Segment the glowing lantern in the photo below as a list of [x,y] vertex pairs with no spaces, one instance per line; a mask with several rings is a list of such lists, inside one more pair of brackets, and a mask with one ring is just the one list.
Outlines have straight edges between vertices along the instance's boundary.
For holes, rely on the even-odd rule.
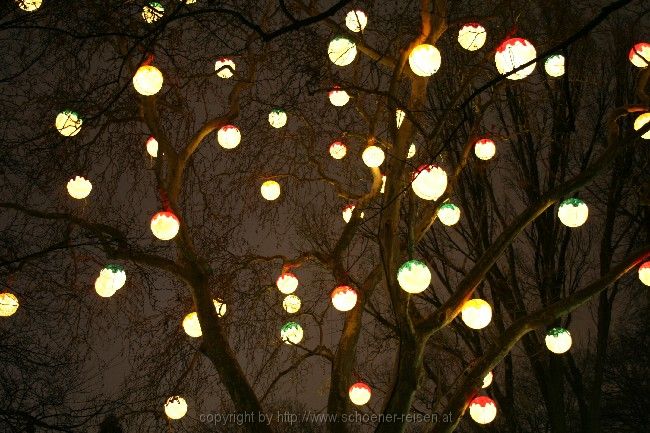
[[332,143],[329,148],[329,152],[332,157],[333,158],[339,160],[345,157],[347,152],[347,148],[345,144],[341,142],[337,141],[333,143]]
[[489,160],[494,156],[496,151],[496,147],[494,141],[486,138],[487,139],[481,139],[476,142],[474,148],[475,155],[482,160]]
[[449,226],[455,225],[459,221],[461,214],[460,209],[455,205],[451,203],[444,203],[437,211],[437,215],[442,224]]
[[217,135],[217,139],[220,146],[226,149],[232,149],[238,146],[241,140],[241,134],[239,130],[236,126],[230,125],[226,125],[221,127]]
[[237,68],[233,60],[226,58],[220,58],[215,63],[215,71],[217,72],[217,76],[221,78],[227,79],[233,77],[233,71]]
[[405,117],[405,113],[403,110],[397,109],[396,110],[396,124],[397,128],[400,128],[403,121]]
[[260,190],[262,195],[264,199],[271,201],[275,200],[279,197],[281,192],[281,188],[279,183],[273,180],[266,180],[261,186]]
[[382,175],[382,183],[380,191],[380,193],[384,194],[383,193],[385,192],[386,178],[387,180],[386,175]]
[[468,23],[461,28],[458,35],[458,41],[461,47],[469,51],[475,51],[481,48],[485,44],[487,35],[484,27],[476,23]]
[[70,196],[76,199],[83,199],[87,197],[90,193],[92,189],[92,185],[90,181],[80,176],[76,176],[75,178],[70,180],[67,184],[67,190]]
[[7,317],[11,316],[16,313],[16,312],[19,307],[19,303],[17,297],[11,293],[7,292],[3,292],[5,293],[0,293],[0,317]]
[[352,41],[342,36],[338,36],[329,43],[328,54],[331,61],[338,66],[345,66],[350,64],[355,59],[357,52],[356,44]]
[[281,274],[276,281],[276,285],[280,292],[284,294],[290,294],[294,292],[297,288],[299,283],[297,277],[293,274],[288,272],[284,272],[286,273]]
[[17,0],[17,4],[19,8],[25,11],[31,12],[36,10],[41,7],[42,3],[42,0]]
[[409,159],[415,156],[417,149],[415,144],[413,143],[412,143],[409,148],[407,155],[407,159]]
[[57,115],[55,122],[55,125],[60,134],[64,136],[73,136],[79,133],[83,121],[76,112],[69,110],[65,110]]
[[149,2],[149,4],[144,6],[142,12],[142,16],[145,21],[150,24],[155,22],[163,16],[164,12],[164,7],[158,2]]
[[182,418],[187,412],[188,407],[186,401],[182,397],[178,396],[171,397],[165,402],[164,409],[166,416],[172,419],[176,420]]
[[338,286],[332,291],[331,296],[331,300],[333,305],[335,309],[345,312],[353,309],[356,304],[357,300],[357,295],[356,291],[352,288],[348,286]]
[[134,76],[132,81],[135,89],[139,94],[146,96],[154,95],[159,92],[162,87],[163,81],[163,76],[160,70],[158,70],[155,66],[149,65],[146,65],[139,67]]
[[298,323],[294,322],[287,322],[281,329],[281,339],[287,344],[297,344],[301,342],[303,338],[304,333],[302,327]]
[[157,157],[158,151],[158,141],[152,136],[150,136],[147,141],[146,144],[146,149],[148,154],[152,157]]
[[495,419],[497,412],[496,404],[493,400],[488,397],[484,396],[480,396],[475,398],[471,401],[469,406],[470,414],[471,418],[476,422],[480,424],[487,424],[491,422]]
[[398,282],[401,288],[408,293],[415,294],[420,293],[427,289],[431,281],[431,274],[429,269],[425,263],[419,260],[413,259],[402,264],[398,270],[397,277]]
[[338,86],[334,86],[332,90],[328,94],[329,99],[333,106],[344,106],[349,102],[350,98],[349,94],[344,90],[343,90]]
[[557,54],[548,57],[545,61],[544,67],[547,74],[552,77],[559,77],[565,74],[565,58],[561,55]]
[[561,222],[566,226],[574,228],[582,225],[588,220],[588,207],[583,201],[577,198],[570,198],[563,201],[558,208],[558,216]]
[[638,274],[639,279],[645,286],[650,286],[650,261],[648,261],[644,263],[639,267]]
[[[343,208],[342,213],[343,219],[347,224],[350,220],[352,216],[352,214],[355,208],[355,205],[351,204]],[[365,213],[361,212],[360,218],[364,218],[364,214]]]
[[366,384],[362,382],[358,382],[349,387],[349,397],[351,402],[356,405],[359,406],[365,405],[370,400],[371,396],[371,388]]
[[[647,112],[640,115],[635,119],[634,125],[634,129],[637,131],[641,129],[643,127],[649,122],[650,122],[650,113]],[[642,136],[643,139],[650,139],[650,131],[645,132]]]
[[287,313],[291,314],[295,313],[299,311],[301,307],[301,301],[299,297],[291,294],[285,297],[282,304],[284,309]]
[[490,304],[481,299],[472,299],[465,302],[461,311],[463,322],[469,327],[473,329],[481,329],[485,327],[490,323],[492,315],[492,310]]
[[437,165],[422,165],[413,175],[413,180],[411,185],[414,192],[417,196],[425,200],[437,200],[445,191],[447,187],[447,176],[445,171]]
[[[503,42],[497,49],[495,57],[496,67],[500,74],[504,75],[509,73],[515,69],[535,59],[537,54],[535,48],[528,40],[521,38],[512,38]],[[512,80],[517,80],[525,78],[534,71],[536,64],[532,64],[517,72],[506,77]]]
[[375,168],[380,166],[383,162],[385,157],[383,150],[378,146],[370,145],[365,148],[362,154],[362,160],[364,161],[365,165],[371,168]]
[[347,28],[353,32],[360,32],[364,30],[367,24],[368,20],[366,15],[363,11],[359,10],[352,10],[347,13],[345,21]]
[[482,388],[486,388],[492,383],[493,379],[493,374],[491,371],[483,378]]
[[547,332],[545,339],[545,343],[548,349],[552,352],[558,354],[564,353],[569,350],[572,344],[572,339],[569,331],[560,327],[556,327],[558,328],[553,328]]
[[650,63],[650,43],[644,42],[635,44],[629,53],[629,59],[634,66],[641,68],[646,68]]
[[[191,312],[184,317],[182,324],[183,328],[187,335],[194,338],[202,337],[202,332],[197,312]],[[215,307],[216,313],[218,317],[223,317],[226,313],[227,309],[227,305],[221,300],[213,299],[213,303]]]
[[161,240],[170,240],[176,236],[180,227],[180,222],[176,215],[169,211],[162,211],[157,213],[152,217],[150,225],[151,230],[155,237]]
[[287,115],[285,111],[281,109],[273,109],[269,114],[269,122],[272,127],[277,128],[281,128],[286,125],[287,121]]
[[122,266],[116,265],[109,265],[102,269],[99,275],[95,282],[94,288],[98,294],[103,297],[110,297],[118,290],[123,287],[126,281],[126,274]]
[[431,44],[422,44],[415,47],[409,55],[409,64],[413,73],[419,76],[426,77],[430,76],[437,72],[441,64],[441,58],[439,50]]

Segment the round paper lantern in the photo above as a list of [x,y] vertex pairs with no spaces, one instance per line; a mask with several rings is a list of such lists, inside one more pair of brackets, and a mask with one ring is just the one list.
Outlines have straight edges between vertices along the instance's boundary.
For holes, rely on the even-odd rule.
[[496,404],[493,400],[488,397],[484,396],[480,396],[475,398],[471,401],[469,406],[470,414],[471,418],[476,422],[480,424],[487,424],[491,422],[495,419],[497,412]]
[[17,298],[14,294],[7,292],[3,292],[5,293],[0,293],[0,317],[7,317],[11,316],[16,313],[19,307],[19,303]]
[[164,7],[158,2],[150,2],[143,7],[142,16],[147,23],[151,23],[155,22],[163,16],[164,12]]
[[407,159],[411,159],[414,155],[415,156],[417,149],[415,144],[413,143],[412,143],[409,148],[407,155]]
[[583,201],[577,198],[570,198],[563,201],[558,208],[558,216],[561,222],[566,226],[574,228],[582,225],[588,220],[588,207]]
[[347,147],[344,143],[337,141],[333,143],[332,143],[329,148],[329,152],[332,157],[333,158],[339,160],[345,157],[347,152]]
[[385,156],[383,150],[379,147],[374,145],[370,145],[365,148],[362,154],[362,159],[366,166],[373,168],[379,167],[383,163]]
[[553,328],[547,332],[545,339],[545,343],[548,349],[552,352],[558,354],[564,353],[569,350],[572,344],[572,339],[569,331],[560,327],[556,327],[558,328]]
[[262,195],[265,200],[271,201],[275,200],[279,197],[281,192],[281,188],[279,183],[273,180],[266,180],[261,186],[260,190]]
[[367,24],[368,19],[366,15],[363,11],[359,10],[352,10],[347,13],[345,21],[347,28],[353,32],[360,32],[364,30]]
[[[355,208],[355,205],[351,204],[343,208],[342,213],[343,219],[347,224],[350,220],[352,216],[352,214]],[[364,218],[364,214],[365,213],[361,212],[360,218]]]
[[221,127],[217,135],[217,139],[220,146],[226,149],[232,149],[238,146],[241,140],[241,134],[239,130],[236,126],[230,125],[226,125]]
[[291,294],[286,296],[283,301],[283,307],[286,312],[290,314],[293,314],[299,311],[301,307],[301,301],[299,297],[295,295]]
[[403,110],[397,109],[396,110],[396,125],[398,129],[401,127],[401,123],[402,124],[405,117],[405,113]]
[[349,387],[349,397],[351,402],[356,405],[359,406],[365,405],[370,400],[371,396],[371,388],[366,384],[362,382],[358,382]]
[[98,294],[103,297],[110,297],[118,290],[123,287],[126,281],[126,274],[122,266],[116,265],[108,265],[101,270],[99,275],[95,282],[95,289]]
[[490,323],[492,315],[492,310],[490,304],[481,299],[472,299],[465,302],[461,311],[462,320],[467,326],[473,329],[481,329],[485,327]]
[[173,396],[168,399],[165,404],[164,407],[165,414],[171,419],[177,420],[183,417],[187,412],[188,407],[186,401],[182,397],[178,396]]
[[475,51],[481,48],[485,44],[487,35],[484,27],[477,23],[467,23],[459,30],[458,41],[461,47],[469,51]]
[[226,58],[219,58],[215,63],[215,71],[217,72],[217,76],[221,78],[226,79],[233,77],[233,72],[237,68],[233,60]]
[[644,68],[650,66],[650,43],[644,42],[635,44],[629,53],[629,59],[633,65],[640,68]]
[[152,136],[150,136],[147,141],[146,144],[146,149],[148,154],[152,157],[157,157],[158,151],[158,141]]
[[269,118],[268,118],[270,125],[274,128],[281,128],[286,125],[287,121],[287,115],[285,111],[281,109],[273,109],[269,114]]
[[55,125],[60,134],[64,136],[73,136],[79,133],[83,121],[76,112],[69,110],[65,110],[57,115],[55,122]]
[[287,344],[297,344],[301,342],[303,338],[304,333],[302,327],[298,323],[294,322],[287,322],[281,329],[281,339]]
[[[534,47],[528,40],[521,38],[512,38],[503,42],[497,49],[495,56],[496,67],[500,74],[504,75],[509,73],[515,69],[531,61],[536,58],[536,51]],[[515,80],[523,79],[529,75],[534,71],[536,64],[534,63],[522,69],[507,77],[508,79]]]
[[437,72],[441,64],[441,57],[438,49],[432,45],[428,44],[420,44],[413,49],[409,56],[409,64],[413,73],[419,76],[426,77],[430,76]]
[[276,285],[280,292],[284,294],[290,294],[294,292],[297,288],[299,283],[297,277],[293,274],[289,272],[285,272],[280,275],[276,281]]
[[381,195],[382,194],[385,192],[386,178],[387,180],[386,175],[382,175],[382,183],[380,191]]
[[342,36],[338,36],[329,43],[328,54],[331,61],[338,66],[346,66],[353,62],[356,56],[357,52],[356,44],[352,41]]
[[638,273],[639,280],[646,286],[650,286],[650,261],[646,261],[646,262],[642,264],[639,268]]
[[149,65],[145,65],[138,68],[132,80],[135,90],[140,94],[146,96],[154,95],[159,92],[162,87],[163,81],[163,76],[160,70],[158,70],[155,66]]
[[352,288],[348,286],[338,286],[332,291],[331,296],[331,300],[333,305],[335,309],[345,312],[353,309],[356,304],[357,300],[357,292]]
[[67,190],[70,196],[76,199],[83,199],[87,197],[90,193],[92,189],[92,185],[90,181],[80,176],[76,176],[67,183]]
[[42,0],[16,0],[17,4],[19,8],[25,11],[31,12],[36,10],[41,7],[42,3]]
[[447,176],[445,170],[434,164],[432,165],[422,165],[413,175],[413,180],[411,184],[414,193],[419,197],[425,200],[436,200],[443,195],[447,187]]
[[402,264],[398,270],[397,277],[398,282],[401,288],[408,293],[413,294],[417,294],[422,292],[427,289],[431,281],[431,274],[429,269],[425,263],[419,260],[413,259]]
[[486,388],[492,383],[493,379],[493,374],[491,371],[483,378],[482,388]]
[[[649,122],[650,122],[650,112],[649,112],[639,115],[635,120],[634,125],[634,129],[637,131],[641,129],[643,127]],[[641,137],[644,139],[650,139],[650,131],[646,131]]]
[[455,225],[459,221],[461,214],[460,209],[455,205],[451,203],[446,203],[441,205],[437,211],[437,215],[442,224],[449,226]]
[[170,240],[176,236],[180,227],[180,222],[176,215],[169,211],[162,211],[157,213],[152,217],[150,225],[151,230],[155,237],[161,240]]
[[548,57],[545,61],[544,67],[547,74],[552,77],[559,77],[565,74],[565,58],[561,55],[557,54]]
[[343,90],[338,86],[334,86],[332,90],[328,92],[328,96],[330,101],[332,105],[337,106],[344,106],[349,102],[350,98],[349,94],[344,90]]
[[475,155],[482,160],[489,160],[494,156],[496,151],[496,147],[494,141],[490,139],[484,138],[486,139],[481,139],[476,142],[474,148]]
[[[202,337],[202,332],[197,312],[191,312],[184,317],[182,324],[184,330],[188,336],[195,338]],[[221,300],[213,299],[213,303],[215,307],[216,313],[218,317],[223,317],[226,313],[227,309],[227,305]]]

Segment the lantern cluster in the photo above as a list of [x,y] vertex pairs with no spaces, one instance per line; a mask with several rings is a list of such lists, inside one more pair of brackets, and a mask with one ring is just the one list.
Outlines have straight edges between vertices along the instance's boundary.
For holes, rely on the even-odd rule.
[[116,265],[108,265],[101,270],[99,275],[95,281],[94,287],[96,292],[99,296],[107,298],[113,296],[116,292],[118,290],[123,287],[126,281],[126,274],[122,266]]

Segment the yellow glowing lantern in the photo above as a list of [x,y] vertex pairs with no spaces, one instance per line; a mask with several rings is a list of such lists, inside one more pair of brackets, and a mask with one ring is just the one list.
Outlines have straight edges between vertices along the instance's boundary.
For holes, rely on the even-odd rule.
[[472,299],[465,302],[461,311],[462,320],[467,326],[473,329],[481,329],[485,327],[490,323],[492,315],[492,310],[490,304],[481,299]]
[[[187,335],[194,338],[202,337],[202,332],[197,312],[191,312],[184,317],[182,324],[182,326]],[[213,299],[213,303],[218,317],[223,317],[226,313],[227,309],[227,305],[223,301],[219,299]]]
[[347,146],[343,143],[339,141],[336,141],[331,144],[329,148],[329,152],[332,158],[339,160],[345,157],[347,153]]
[[645,42],[641,42],[634,45],[629,53],[629,59],[633,65],[639,68],[646,68],[650,63],[650,43]]
[[366,384],[362,382],[358,382],[349,387],[349,395],[350,401],[354,404],[358,406],[362,406],[368,403],[371,397],[371,388]]
[[432,45],[428,44],[420,44],[413,49],[409,56],[409,64],[413,73],[419,76],[426,77],[430,76],[437,72],[441,64],[441,57],[438,49]]
[[31,12],[36,10],[40,8],[42,4],[42,0],[16,0],[16,2],[19,8],[25,11]]
[[386,179],[387,179],[386,175],[382,175],[382,183],[380,191],[380,192],[382,195],[385,191]]
[[413,180],[411,184],[414,193],[419,197],[425,200],[437,200],[445,192],[447,185],[447,174],[443,169],[436,165],[432,164],[433,165],[422,165],[413,175]]
[[273,109],[269,114],[268,118],[270,125],[274,128],[281,128],[286,125],[287,121],[287,115],[285,111],[281,109]]
[[398,129],[401,127],[401,123],[402,124],[405,117],[405,113],[404,111],[400,109],[396,109],[396,125]]
[[577,198],[570,198],[563,201],[558,208],[558,216],[560,220],[565,226],[573,228],[581,226],[588,220],[588,208],[584,201]]
[[186,401],[182,397],[178,396],[171,397],[165,402],[164,409],[166,416],[171,419],[176,420],[182,418],[187,412],[188,407]]
[[475,51],[481,48],[485,44],[487,35],[484,27],[477,23],[468,23],[461,28],[458,35],[458,41],[461,47],[469,51]]
[[362,159],[366,166],[373,168],[379,167],[383,163],[385,156],[383,151],[380,147],[373,145],[368,145],[364,150],[362,154]]
[[111,297],[118,290],[123,287],[126,281],[126,274],[122,266],[116,265],[108,265],[100,271],[100,273],[95,282],[94,286],[97,294],[103,297]]
[[345,21],[347,28],[353,32],[360,32],[364,30],[366,26],[368,21],[367,16],[363,11],[359,10],[352,10],[347,13]]
[[163,16],[164,12],[164,7],[158,2],[150,2],[144,6],[142,12],[142,16],[145,21],[150,24],[155,22]]
[[[519,67],[535,59],[537,55],[534,46],[528,40],[521,38],[512,38],[503,42],[497,49],[495,56],[495,61],[498,72],[503,75],[507,74]],[[532,73],[537,63],[533,63],[528,66],[508,76],[507,78],[513,80],[523,79]]]
[[299,311],[301,307],[301,301],[299,297],[295,295],[291,294],[285,297],[282,304],[285,311],[290,314],[293,314]]
[[215,71],[217,72],[217,76],[224,79],[227,79],[232,77],[236,68],[236,66],[233,60],[226,58],[219,58],[215,63]]
[[565,74],[565,57],[559,54],[549,56],[546,60],[544,64],[545,70],[548,75],[552,77],[559,77]]
[[482,388],[486,388],[492,383],[493,379],[493,374],[491,371],[483,378]]
[[650,261],[646,261],[646,262],[642,264],[639,268],[638,273],[639,280],[646,286],[650,286]]
[[3,292],[5,293],[0,293],[0,317],[7,317],[11,316],[16,313],[19,307],[19,303],[17,298],[14,294],[7,292]]
[[152,217],[150,225],[151,230],[155,237],[161,240],[170,240],[177,235],[180,227],[180,222],[174,213],[167,211],[162,211],[157,213]]
[[152,96],[159,92],[163,84],[163,76],[160,70],[151,65],[144,65],[139,67],[132,80],[135,90],[140,94],[146,96]]
[[87,197],[90,193],[92,189],[92,185],[90,181],[80,176],[75,176],[75,178],[70,180],[67,184],[67,190],[70,196],[76,199],[83,199]]
[[64,136],[73,136],[79,133],[83,121],[76,112],[69,110],[65,110],[57,115],[55,122],[55,125],[60,134]]
[[148,154],[152,157],[157,157],[158,151],[158,141],[152,136],[150,136],[147,141],[146,144],[146,149]]
[[560,327],[556,327],[548,331],[545,339],[545,343],[548,349],[552,352],[557,354],[561,354],[567,352],[570,348],[572,344],[572,339],[569,331],[565,329]]
[[[649,122],[650,122],[650,112],[647,112],[640,115],[635,119],[634,124],[634,129],[637,131],[641,129],[643,127]],[[641,137],[644,139],[650,139],[650,131],[646,131]]]
[[236,126],[232,125],[225,125],[218,130],[217,139],[220,146],[226,149],[232,149],[238,146],[241,140],[241,134],[239,130]]
[[276,285],[279,291],[284,294],[289,294],[293,293],[297,289],[299,281],[295,275],[289,272],[285,272],[280,275],[276,281]]
[[263,198],[269,201],[276,200],[280,195],[281,191],[281,187],[279,183],[273,180],[266,180],[261,186],[260,191]]
[[422,292],[427,289],[431,281],[431,272],[425,263],[419,260],[413,259],[402,264],[398,270],[397,277],[398,282],[401,288],[408,293],[413,294],[417,294]]
[[407,155],[407,159],[410,159],[415,156],[417,149],[415,144],[413,143],[412,143],[409,148]]
[[338,286],[332,291],[331,296],[331,300],[334,307],[336,309],[343,312],[350,311],[356,305],[358,296],[356,291],[352,287],[346,286]]
[[491,422],[495,419],[497,412],[496,404],[493,400],[488,397],[484,396],[480,396],[475,398],[471,401],[469,406],[470,414],[471,418],[476,422],[480,424],[487,424]]
[[479,159],[484,160],[489,160],[494,156],[496,151],[496,147],[494,141],[490,139],[485,138],[479,140],[475,143],[474,150],[475,154]]
[[303,338],[304,334],[302,327],[298,323],[294,322],[287,322],[281,329],[281,339],[287,344],[297,344],[301,342]]
[[346,66],[353,62],[356,56],[357,52],[356,44],[352,41],[342,36],[338,36],[329,43],[328,50],[328,54],[331,61],[338,66]]
[[437,211],[437,215],[442,224],[449,226],[455,225],[459,221],[461,214],[459,207],[451,203],[444,203]]
[[[352,216],[353,212],[355,208],[355,205],[351,204],[343,208],[342,213],[342,217],[347,224],[350,220]],[[360,218],[364,218],[364,213],[362,212],[361,211]]]
[[350,98],[349,94],[344,90],[343,90],[338,86],[334,86],[332,90],[328,92],[328,96],[330,101],[332,105],[340,107],[345,105],[349,102]]

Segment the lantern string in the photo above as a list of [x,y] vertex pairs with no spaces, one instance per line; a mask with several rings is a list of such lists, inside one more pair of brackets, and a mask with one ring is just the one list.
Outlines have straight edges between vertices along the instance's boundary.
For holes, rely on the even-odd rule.
[[167,193],[164,189],[160,188],[159,187],[159,192],[160,198],[163,208],[166,212],[170,210],[170,206],[169,199]]
[[152,64],[154,60],[154,55],[150,53],[147,53],[147,57],[145,59],[142,63],[141,66],[147,66]]
[[517,34],[519,29],[518,30],[518,26],[515,24],[506,35],[505,40],[507,40],[511,38]]

